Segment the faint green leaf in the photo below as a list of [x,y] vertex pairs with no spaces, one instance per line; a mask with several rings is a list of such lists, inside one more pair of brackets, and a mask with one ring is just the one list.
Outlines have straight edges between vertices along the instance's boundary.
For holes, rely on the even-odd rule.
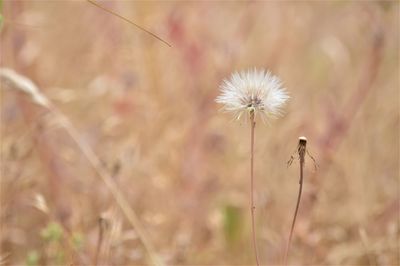
[[36,250],[31,250],[33,251],[29,251],[27,255],[26,261],[26,265],[29,266],[34,266],[39,264],[40,255],[39,254]]
[[59,265],[64,265],[65,263],[65,253],[61,250],[59,250],[56,255],[55,260],[56,264]]
[[63,234],[63,230],[61,226],[57,223],[56,222],[52,222],[48,224],[46,228],[44,228],[41,232],[41,236],[45,241],[52,242],[57,242],[61,240]]
[[75,233],[77,232],[73,233],[72,238],[73,247],[77,250],[80,250],[82,247],[84,242],[84,238],[82,234],[80,233]]
[[224,230],[225,238],[229,244],[233,244],[239,240],[240,238],[242,229],[241,212],[240,208],[230,205],[226,205],[223,209],[223,226]]

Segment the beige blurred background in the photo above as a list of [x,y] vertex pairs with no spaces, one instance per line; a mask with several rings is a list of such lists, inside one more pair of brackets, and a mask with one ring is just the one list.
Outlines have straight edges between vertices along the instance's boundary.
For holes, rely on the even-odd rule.
[[[291,97],[282,117],[267,124],[257,123],[255,158],[257,237],[261,262],[266,265],[281,264],[298,192],[298,160],[287,169],[286,163],[295,150],[299,136],[307,136],[309,151],[317,161],[318,169],[307,157],[304,189],[289,260],[294,265],[399,265],[399,3],[394,1],[377,2],[307,1],[252,1],[248,2],[198,1],[97,1],[102,5],[146,28],[170,43],[170,47],[128,23],[85,1],[39,1],[3,1],[4,22],[1,31],[1,67],[12,68],[35,82],[43,93],[72,123],[82,141],[93,149],[103,167],[137,215],[156,256],[169,265],[254,265],[251,237],[249,201],[249,173],[250,129],[248,123],[232,121],[232,116],[223,113],[214,101],[219,92],[218,86],[231,72],[255,67],[268,69],[281,78]],[[6,88],[1,84],[1,262],[6,265],[93,265],[96,257],[99,265],[140,265],[152,263],[148,250],[103,181],[53,113],[33,103],[28,96]]]

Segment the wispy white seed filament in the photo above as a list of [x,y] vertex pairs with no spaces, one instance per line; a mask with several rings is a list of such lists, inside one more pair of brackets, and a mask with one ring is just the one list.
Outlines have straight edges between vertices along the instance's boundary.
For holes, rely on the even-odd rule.
[[268,71],[254,69],[246,71],[233,73],[229,79],[225,79],[220,86],[221,94],[216,98],[216,102],[224,105],[223,109],[229,112],[234,112],[235,118],[239,119],[243,114],[253,112],[256,114],[261,114],[265,118],[269,118],[278,116],[282,114],[282,108],[289,98],[290,98],[285,88],[283,88],[281,80],[277,77],[273,75]]

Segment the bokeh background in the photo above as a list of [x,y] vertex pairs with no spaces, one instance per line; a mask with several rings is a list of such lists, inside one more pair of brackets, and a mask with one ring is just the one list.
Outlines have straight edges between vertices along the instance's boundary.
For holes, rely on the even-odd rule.
[[[297,1],[245,1],[235,2],[213,1],[97,1],[102,5],[153,32],[170,43],[170,47],[130,24],[85,1],[7,1],[2,1],[1,66],[13,69],[35,82],[43,93],[70,121],[79,134],[79,140],[93,150],[101,163],[93,167],[53,112],[33,103],[29,96],[1,85],[1,263],[7,265],[94,265],[96,258],[99,265],[140,265],[152,263],[151,256],[156,256],[167,265],[254,265],[251,235],[249,201],[249,172],[250,128],[248,123],[232,121],[232,116],[219,111],[220,107],[213,101],[219,92],[218,86],[231,72],[255,67],[268,69],[281,78],[291,97],[282,117],[264,125],[260,120],[256,127],[255,161],[257,234],[261,263],[274,266],[281,263],[291,223],[298,190],[298,160],[288,169],[286,163],[296,148],[299,135],[308,137],[308,149],[319,165],[316,170],[311,159],[306,158],[304,191],[292,245],[289,262],[298,265],[399,265],[399,2],[395,1]],[[97,171],[105,171],[138,217],[146,239],[154,249],[149,252]]]

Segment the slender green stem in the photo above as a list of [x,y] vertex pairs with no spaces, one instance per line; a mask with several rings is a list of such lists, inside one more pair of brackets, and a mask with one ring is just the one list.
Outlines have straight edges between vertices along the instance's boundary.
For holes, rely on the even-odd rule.
[[251,197],[251,210],[252,230],[253,244],[257,266],[259,266],[258,252],[256,239],[255,226],[255,214],[254,193],[254,132],[256,123],[255,122],[255,117],[254,112],[250,112],[251,128],[251,171],[250,169],[251,175],[251,193],[250,191]]

